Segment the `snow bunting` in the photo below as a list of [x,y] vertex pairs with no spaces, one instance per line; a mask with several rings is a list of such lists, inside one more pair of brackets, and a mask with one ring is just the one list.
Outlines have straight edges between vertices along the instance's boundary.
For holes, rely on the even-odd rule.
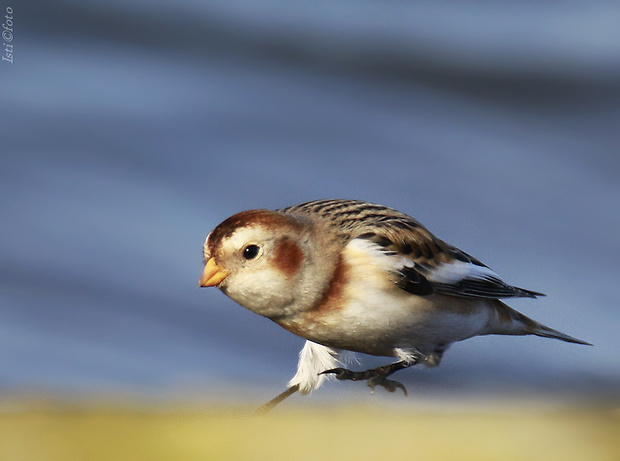
[[[216,286],[240,305],[275,322],[287,330],[307,340],[300,353],[297,372],[289,383],[289,388],[265,406],[269,409],[296,391],[306,394],[319,387],[328,375],[343,380],[366,380],[370,387],[380,385],[391,391],[405,386],[386,378],[396,371],[420,363],[430,367],[439,365],[444,352],[452,343],[479,335],[535,335],[580,344],[589,344],[536,322],[506,305],[498,298],[544,296],[540,293],[512,286],[502,281],[496,273],[475,258],[437,238],[415,219],[398,211],[379,205],[354,200],[318,200],[278,210],[251,210],[238,213],[219,224],[208,236],[204,245],[205,268],[199,283],[203,287]],[[396,358],[395,362],[372,370],[352,371],[341,367],[344,351]]]

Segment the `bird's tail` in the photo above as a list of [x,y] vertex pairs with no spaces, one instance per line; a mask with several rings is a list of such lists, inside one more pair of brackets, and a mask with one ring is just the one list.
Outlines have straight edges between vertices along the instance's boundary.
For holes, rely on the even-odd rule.
[[508,306],[500,301],[496,301],[495,307],[499,322],[501,326],[498,334],[533,335],[541,337],[556,339],[571,343],[586,345],[592,345],[591,343],[581,340],[546,326],[524,315]]
[[536,328],[529,332],[531,334],[542,337],[557,339],[567,342],[572,343],[592,346],[592,344],[588,342],[581,340],[561,332],[548,327],[536,322]]

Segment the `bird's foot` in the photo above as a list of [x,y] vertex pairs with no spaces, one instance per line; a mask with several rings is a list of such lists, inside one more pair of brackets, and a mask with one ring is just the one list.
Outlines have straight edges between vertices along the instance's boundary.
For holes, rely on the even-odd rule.
[[407,391],[404,385],[399,382],[387,379],[387,377],[396,372],[413,364],[401,361],[387,365],[363,371],[354,371],[343,368],[335,368],[321,372],[320,374],[334,374],[338,380],[347,380],[358,381],[365,380],[373,392],[376,386],[383,386],[388,392],[393,392],[397,389],[402,389],[405,395],[407,395]]
[[367,385],[371,388],[371,392],[374,393],[375,387],[380,386],[384,387],[387,391],[392,393],[396,391],[396,389],[401,389],[406,397],[408,394],[406,387],[400,382],[394,380],[390,380],[383,376],[377,376],[367,380]]

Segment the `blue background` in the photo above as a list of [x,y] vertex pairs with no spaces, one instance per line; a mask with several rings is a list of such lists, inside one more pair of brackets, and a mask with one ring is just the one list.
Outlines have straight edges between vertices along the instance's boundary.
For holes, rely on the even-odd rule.
[[[233,303],[219,291],[198,289],[204,238],[214,226],[233,213],[249,208],[276,208],[318,198],[355,198],[388,205],[414,216],[442,238],[481,259],[512,284],[547,293],[546,299],[511,301],[512,306],[543,323],[596,345],[590,348],[533,337],[483,337],[454,345],[438,369],[401,372],[413,396],[453,396],[620,397],[618,284],[620,280],[620,7],[617,2],[510,2],[490,3],[320,0],[301,4],[285,1],[110,1],[5,2],[14,9],[14,63],[0,62],[0,231],[0,396],[39,395],[62,399],[189,400],[263,400],[280,391],[293,373],[302,340]],[[337,383],[320,390],[313,402],[337,396],[372,400],[363,384]]]

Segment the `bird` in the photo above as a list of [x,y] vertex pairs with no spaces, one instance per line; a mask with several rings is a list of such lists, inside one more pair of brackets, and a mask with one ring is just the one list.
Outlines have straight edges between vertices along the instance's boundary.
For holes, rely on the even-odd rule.
[[[494,271],[474,257],[438,238],[411,216],[385,206],[358,200],[324,199],[273,210],[255,209],[240,212],[223,221],[208,234],[203,247],[205,266],[198,284],[202,287],[216,287],[241,306],[272,321],[306,341],[300,353],[296,372],[285,391],[260,408],[268,411],[296,392],[306,395],[321,386],[327,377],[343,380],[364,381],[373,389],[380,386],[391,392],[399,389],[408,394],[403,384],[388,378],[397,371],[419,364],[430,367],[439,365],[445,351],[455,342],[482,335],[532,335],[585,345],[591,344],[546,326],[514,310],[501,300],[505,298],[538,298],[544,293],[513,286],[503,281]],[[390,364],[363,371],[353,371],[344,364],[358,353],[393,358]]]

